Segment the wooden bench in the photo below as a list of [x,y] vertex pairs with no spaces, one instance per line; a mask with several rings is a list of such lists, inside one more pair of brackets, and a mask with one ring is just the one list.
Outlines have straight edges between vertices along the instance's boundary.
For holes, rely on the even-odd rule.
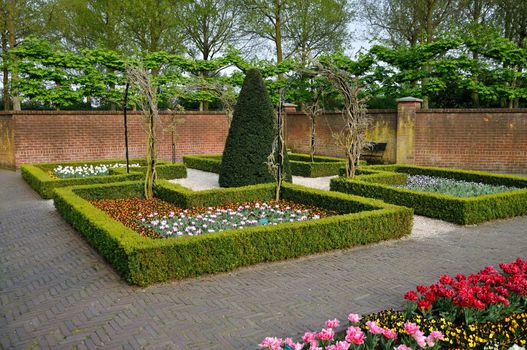
[[368,141],[368,146],[364,148],[362,155],[362,157],[370,163],[376,164],[381,163],[382,163],[382,159],[384,152],[386,149],[387,143],[381,143],[370,141],[369,143]]

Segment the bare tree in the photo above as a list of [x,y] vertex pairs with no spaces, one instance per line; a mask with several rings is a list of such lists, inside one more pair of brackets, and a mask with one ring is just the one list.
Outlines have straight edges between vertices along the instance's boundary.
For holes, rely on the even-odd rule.
[[131,85],[137,89],[138,94],[137,103],[141,110],[147,124],[148,135],[146,155],[147,168],[146,172],[144,188],[145,199],[149,199],[153,198],[153,188],[156,178],[156,160],[155,145],[156,141],[155,128],[155,122],[158,118],[159,114],[158,110],[156,89],[153,85],[151,76],[145,68],[141,67],[127,67],[126,72]]
[[304,103],[304,110],[306,114],[310,120],[310,152],[311,162],[314,162],[314,158],[316,149],[316,125],[318,117],[322,114],[322,108],[320,104],[321,93],[316,90],[313,100]]
[[319,65],[320,74],[326,78],[342,96],[344,101],[344,106],[341,113],[344,123],[343,129],[331,133],[337,145],[345,151],[346,161],[346,177],[354,177],[360,158],[363,149],[368,146],[365,134],[370,122],[367,116],[366,99],[360,97],[361,87],[357,77],[352,76],[349,72],[340,69],[334,66],[325,66]]

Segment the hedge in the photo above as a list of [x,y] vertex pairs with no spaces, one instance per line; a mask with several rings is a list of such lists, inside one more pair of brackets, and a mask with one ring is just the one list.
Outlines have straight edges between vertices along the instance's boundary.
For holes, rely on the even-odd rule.
[[[339,173],[339,169],[345,166],[345,160],[338,158],[319,156],[314,157],[315,162],[311,162],[310,155],[297,153],[288,153],[290,167],[292,175],[306,177],[318,177],[338,175]],[[183,161],[187,167],[208,172],[219,173],[221,164],[222,156],[221,154],[205,154],[201,155],[192,155],[184,156]],[[366,165],[366,161],[361,161],[359,165]]]
[[[411,232],[413,215],[412,209],[386,204],[381,201],[338,193],[311,189],[286,183],[283,187],[282,198],[337,211],[341,214],[332,217],[302,222],[286,223],[274,226],[261,226],[195,236],[155,239],[144,237],[111,218],[106,213],[89,204],[88,199],[142,197],[142,186],[141,182],[125,182],[117,184],[105,184],[87,185],[55,189],[54,200],[57,211],[106,259],[125,280],[132,284],[143,286],[158,282],[232,270],[238,267],[264,262],[287,259],[320,252],[401,237]],[[230,202],[239,202],[257,200],[272,200],[274,192],[274,184],[265,184],[236,188],[194,192],[166,181],[158,181],[154,192],[159,198],[176,203],[183,208],[214,205]]]
[[[341,178],[331,179],[330,190],[374,198],[381,199],[386,202],[413,208],[417,214],[465,225],[470,224],[476,224],[491,220],[512,217],[527,214],[527,178],[506,175],[464,170],[414,166],[408,165],[390,165],[386,166],[369,166],[365,170],[373,174],[358,175],[353,179]],[[397,183],[392,183],[387,174],[408,176],[416,174],[451,178],[459,180],[474,181],[495,185],[515,186],[521,189],[513,191],[473,197],[458,197],[450,195],[437,193],[421,192],[390,186]]]
[[183,162],[187,168],[190,168],[214,173],[219,174],[221,164],[222,154],[205,154],[203,155],[189,155],[183,156]]
[[[106,164],[124,163],[124,160],[103,160],[101,161],[58,162],[53,163],[31,164],[25,164],[21,166],[21,173],[23,178],[42,198],[47,199],[52,198],[54,188],[79,185],[108,183],[139,180],[143,179],[146,170],[145,166],[130,168],[130,173],[126,174],[126,168],[109,168],[110,175],[104,176],[97,176],[82,178],[54,178],[50,176],[49,172],[59,165],[76,166]],[[159,179],[167,179],[182,178],[186,177],[186,167],[181,163],[171,163],[162,161],[158,161],[156,168],[157,174]],[[134,159],[130,161],[131,164],[136,163],[144,164],[143,160]]]

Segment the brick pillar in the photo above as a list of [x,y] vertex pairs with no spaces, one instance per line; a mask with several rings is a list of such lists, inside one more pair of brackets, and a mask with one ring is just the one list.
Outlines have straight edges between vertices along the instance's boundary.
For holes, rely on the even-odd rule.
[[397,122],[396,145],[396,163],[401,164],[414,164],[415,160],[414,158],[415,150],[414,139],[415,141],[415,127],[414,129],[416,115],[416,111],[420,109],[423,100],[412,97],[405,97],[403,98],[397,99]]

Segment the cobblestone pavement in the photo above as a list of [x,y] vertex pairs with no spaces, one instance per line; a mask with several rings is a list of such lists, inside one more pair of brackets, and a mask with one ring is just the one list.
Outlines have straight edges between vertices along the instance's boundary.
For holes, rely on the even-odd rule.
[[431,283],[443,273],[475,272],[487,265],[511,260],[519,256],[527,258],[527,216],[470,227],[462,227],[418,217],[423,224],[408,238],[281,262],[253,266],[228,273],[155,285],[147,288],[139,288],[126,285],[109,266],[55,211],[51,201],[42,200],[22,180],[19,173],[0,170],[0,348],[11,349],[43,348],[64,349],[106,348],[197,349],[253,349],[264,336],[299,336],[306,330],[321,326],[324,319],[336,317],[343,319],[350,311],[363,313],[401,305],[403,292],[419,283]]

